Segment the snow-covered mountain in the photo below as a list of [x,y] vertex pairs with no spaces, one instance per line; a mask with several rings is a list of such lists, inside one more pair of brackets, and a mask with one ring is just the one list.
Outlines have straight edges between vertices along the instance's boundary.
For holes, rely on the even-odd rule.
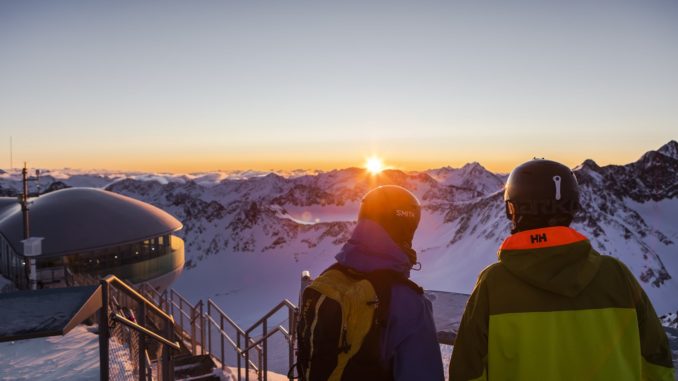
[[[422,270],[412,274],[425,288],[469,293],[480,270],[496,260],[496,250],[509,232],[509,222],[505,217],[501,191],[506,175],[491,173],[476,162],[457,169],[447,167],[420,172],[385,171],[375,177],[358,168],[308,173],[217,172],[187,175],[103,173],[46,172],[41,181],[43,190],[63,186],[98,186],[149,202],[170,212],[185,224],[181,234],[186,242],[187,269],[174,286],[191,299],[212,298],[227,311],[235,311],[235,318],[248,323],[282,298],[297,299],[300,271],[308,269],[317,274],[333,262],[333,257],[350,235],[361,197],[366,191],[380,184],[399,184],[411,190],[423,201],[424,213],[414,244],[422,264]],[[672,141],[655,151],[650,151],[634,163],[600,167],[590,159],[574,169],[581,185],[583,210],[576,218],[574,227],[590,238],[599,251],[622,259],[639,279],[660,314],[678,311],[678,188],[678,143]],[[0,191],[10,195],[18,189],[18,172],[0,173]]]
[[435,180],[444,185],[451,185],[457,187],[476,191],[480,195],[490,193],[502,188],[507,176],[502,174],[495,174],[488,171],[481,165],[477,162],[467,163],[467,164],[460,168],[443,167],[443,168],[428,170],[427,173],[432,176]]

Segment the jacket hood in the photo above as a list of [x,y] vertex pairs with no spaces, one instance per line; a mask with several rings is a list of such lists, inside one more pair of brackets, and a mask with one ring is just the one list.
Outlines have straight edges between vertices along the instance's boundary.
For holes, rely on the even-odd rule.
[[392,270],[409,277],[411,266],[408,256],[391,238],[385,230],[375,222],[365,219],[358,222],[349,240],[335,257],[339,264],[353,269],[360,272],[369,272],[377,270]]
[[507,238],[502,245],[498,254],[500,262],[515,276],[536,287],[562,295],[573,297],[579,294],[590,283],[597,273],[600,266],[601,259],[600,254],[593,250],[589,241],[582,235],[571,228],[558,226],[524,231],[515,234]]

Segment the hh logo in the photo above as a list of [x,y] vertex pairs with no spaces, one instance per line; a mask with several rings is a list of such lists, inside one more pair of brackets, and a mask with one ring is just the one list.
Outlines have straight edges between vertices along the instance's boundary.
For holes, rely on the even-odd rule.
[[531,243],[533,244],[538,243],[547,242],[547,238],[546,233],[541,233],[543,234],[534,234],[530,236]]

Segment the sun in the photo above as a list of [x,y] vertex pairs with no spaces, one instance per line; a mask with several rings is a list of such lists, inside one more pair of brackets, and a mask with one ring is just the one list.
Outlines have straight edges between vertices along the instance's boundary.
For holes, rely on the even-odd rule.
[[374,175],[378,174],[379,173],[385,169],[383,161],[379,158],[375,156],[371,156],[373,157],[368,158],[365,164],[365,169],[366,167],[367,171]]

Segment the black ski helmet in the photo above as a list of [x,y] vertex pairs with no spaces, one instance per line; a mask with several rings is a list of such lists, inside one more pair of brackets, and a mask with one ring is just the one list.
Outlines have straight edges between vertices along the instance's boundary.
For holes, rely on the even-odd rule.
[[416,262],[416,254],[410,253],[412,251],[412,240],[419,223],[421,216],[421,206],[416,196],[406,189],[400,186],[394,185],[384,185],[376,188],[370,191],[363,197],[359,211],[358,220],[368,219],[374,221],[384,228],[391,238],[402,248],[406,250],[411,257],[410,259],[413,264]]
[[579,206],[579,189],[577,181],[571,170],[566,166],[557,162],[543,159],[533,159],[516,167],[511,173],[506,183],[504,195],[506,214],[513,224],[513,232],[549,226],[569,225]]

